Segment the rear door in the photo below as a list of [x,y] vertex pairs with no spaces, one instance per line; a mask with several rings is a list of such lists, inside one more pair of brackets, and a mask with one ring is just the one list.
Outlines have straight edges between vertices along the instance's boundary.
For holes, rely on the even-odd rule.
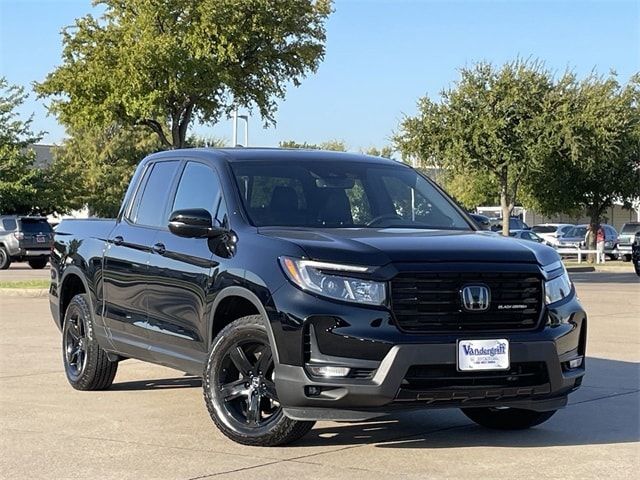
[[127,210],[110,235],[104,258],[103,283],[104,303],[104,320],[115,344],[125,351],[130,351],[142,358],[148,356],[147,347],[147,279],[151,250],[164,219],[168,193],[171,189],[180,161],[159,161],[148,165],[135,195]]
[[19,221],[18,235],[20,248],[32,252],[39,252],[43,254],[48,254],[51,248],[53,237],[53,230],[45,218],[21,217]]
[[[226,259],[215,254],[217,240],[202,238],[184,238],[173,234],[166,227],[158,232],[150,259],[148,293],[149,337],[157,362],[190,372],[200,373],[207,354],[207,294],[220,266]],[[209,211],[213,219],[226,224],[226,208],[222,197],[219,179],[216,171],[211,165],[190,159],[183,164],[179,182],[172,197],[165,219],[167,225],[170,211],[192,208],[203,208]]]

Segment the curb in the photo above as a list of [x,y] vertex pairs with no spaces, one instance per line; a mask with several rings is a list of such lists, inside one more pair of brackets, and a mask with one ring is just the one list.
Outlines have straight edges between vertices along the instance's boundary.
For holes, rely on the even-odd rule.
[[586,266],[582,267],[568,267],[566,268],[567,272],[572,273],[577,273],[592,272],[596,271],[596,268],[592,266]]
[[48,289],[39,289],[35,288],[31,289],[25,288],[0,288],[0,297],[32,297],[30,298],[44,297],[48,295],[49,291]]

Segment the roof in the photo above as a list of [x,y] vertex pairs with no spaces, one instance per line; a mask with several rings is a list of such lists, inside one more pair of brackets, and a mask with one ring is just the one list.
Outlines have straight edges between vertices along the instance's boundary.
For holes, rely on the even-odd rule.
[[158,158],[166,156],[175,156],[176,152],[181,152],[192,157],[203,157],[213,159],[223,159],[234,162],[239,161],[281,161],[286,162],[294,159],[298,161],[325,161],[329,160],[374,163],[384,165],[406,165],[390,159],[355,153],[340,152],[324,150],[298,149],[253,147],[237,147],[235,148],[197,148],[167,151],[154,154],[149,157]]

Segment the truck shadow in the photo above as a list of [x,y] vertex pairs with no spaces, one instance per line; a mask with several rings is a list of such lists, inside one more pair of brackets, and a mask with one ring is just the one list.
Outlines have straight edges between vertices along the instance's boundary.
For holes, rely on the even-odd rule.
[[458,409],[406,411],[360,424],[330,423],[320,423],[295,446],[317,446],[375,444],[379,448],[457,448],[487,446],[510,448],[604,444],[638,442],[640,437],[640,364],[589,357],[587,366],[588,372],[582,388],[570,396],[570,404],[545,423],[533,429],[516,431],[500,431],[483,428],[470,421]]
[[[640,438],[640,364],[636,363],[589,357],[587,361],[587,374],[581,388],[570,396],[570,404],[544,424],[530,430],[512,431],[495,431],[477,426],[456,409],[431,409],[403,411],[365,422],[354,423],[320,422],[302,439],[289,447],[356,445],[374,444],[379,448],[450,448],[488,446],[517,448],[638,442]],[[115,383],[110,390],[115,391],[180,389],[185,388],[201,388],[201,378],[186,375],[181,377]]]
[[570,273],[570,277],[573,282],[577,284],[588,283],[624,284],[640,284],[640,277],[636,275],[633,269],[633,266],[629,265],[629,272],[612,272],[602,271],[579,273],[581,272],[574,273]]

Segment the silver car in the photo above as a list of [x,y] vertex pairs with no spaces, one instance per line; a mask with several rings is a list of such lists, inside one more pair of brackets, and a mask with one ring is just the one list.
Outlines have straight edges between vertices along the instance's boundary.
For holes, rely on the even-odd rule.
[[[589,226],[588,224],[580,224],[582,225],[577,225],[571,229],[563,236],[558,239],[558,248],[577,247],[586,248],[586,237]],[[618,234],[613,226],[606,224],[601,224],[601,225],[605,232],[605,255],[615,261],[618,257],[617,250],[618,238]]]

